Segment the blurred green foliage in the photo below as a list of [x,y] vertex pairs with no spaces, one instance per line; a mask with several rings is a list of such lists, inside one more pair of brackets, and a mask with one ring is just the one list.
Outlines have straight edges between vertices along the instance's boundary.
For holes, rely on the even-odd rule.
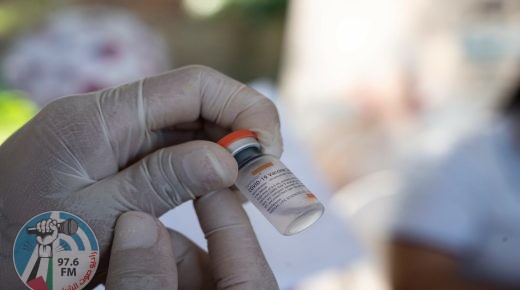
[[24,94],[18,91],[0,91],[0,144],[4,142],[9,136],[22,126],[36,114],[38,110],[37,106],[32,102],[26,98]]
[[229,0],[228,10],[234,10],[239,13],[244,15],[246,17],[251,17],[258,20],[266,20],[280,17],[284,17],[286,13],[288,1],[284,0]]

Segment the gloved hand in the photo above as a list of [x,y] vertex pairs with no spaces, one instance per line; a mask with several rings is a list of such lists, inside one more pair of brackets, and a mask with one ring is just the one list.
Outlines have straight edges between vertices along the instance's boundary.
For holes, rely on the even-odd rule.
[[235,195],[229,190],[207,194],[195,201],[195,208],[208,242],[209,256],[189,240],[175,231],[167,230],[157,219],[140,212],[125,213],[118,219],[111,254],[106,289],[112,290],[153,289],[161,290],[172,289],[188,290],[199,289],[277,289],[278,287],[260,248],[247,217]]
[[[12,266],[2,266],[12,264],[12,248],[16,235],[24,223],[37,214],[51,210],[67,211],[78,216],[87,222],[96,234],[100,247],[101,262],[92,285],[103,280],[107,270],[109,248],[116,220],[122,213],[129,211],[142,211],[157,217],[181,203],[213,191],[226,188],[234,183],[237,173],[236,162],[228,152],[214,143],[200,140],[215,140],[231,130],[248,128],[256,132],[267,153],[279,156],[282,150],[278,115],[273,103],[255,91],[211,69],[199,66],[190,66],[130,84],[96,93],[59,99],[46,107],[28,123],[7,140],[0,148],[0,265],[1,283],[9,289],[25,289]],[[250,237],[236,236],[238,240]]]

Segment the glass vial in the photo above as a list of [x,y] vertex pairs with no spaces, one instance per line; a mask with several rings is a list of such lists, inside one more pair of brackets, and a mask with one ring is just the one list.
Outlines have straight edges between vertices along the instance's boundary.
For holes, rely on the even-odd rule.
[[219,140],[218,144],[226,148],[234,157],[237,161],[239,169],[238,176],[235,185],[261,212],[279,232],[285,235],[291,235],[302,231],[317,221],[323,215],[324,207],[317,199],[283,163],[273,156],[262,153],[261,146],[253,132],[248,130],[240,130],[231,133]]

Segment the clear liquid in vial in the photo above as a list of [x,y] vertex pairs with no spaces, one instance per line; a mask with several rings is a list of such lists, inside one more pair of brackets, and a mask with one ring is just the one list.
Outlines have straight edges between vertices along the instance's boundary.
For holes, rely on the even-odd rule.
[[244,166],[240,168],[238,178],[235,185],[262,213],[275,227],[279,232],[285,235],[292,235],[304,230],[318,220],[324,212],[324,207],[317,199],[284,164],[274,157],[269,155],[263,155],[245,164]]

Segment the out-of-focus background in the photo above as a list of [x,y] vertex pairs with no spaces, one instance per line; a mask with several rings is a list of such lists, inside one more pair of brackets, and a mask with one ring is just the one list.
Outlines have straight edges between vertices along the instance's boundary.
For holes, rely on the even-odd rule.
[[[283,289],[389,289],[385,248],[389,235],[389,219],[396,207],[395,202],[402,184],[406,182],[401,171],[417,159],[434,159],[446,152],[464,135],[490,120],[517,79],[520,56],[520,2],[516,0],[329,0],[206,0],[14,1],[0,2],[0,143],[55,97],[98,90],[189,64],[201,64],[210,66],[254,87],[275,100],[280,107],[286,140],[286,162],[327,205],[328,216],[304,234],[286,239],[277,236],[251,207],[249,211],[268,258]],[[176,225],[188,232],[191,225]],[[198,233],[192,233],[192,238],[202,240]]]

